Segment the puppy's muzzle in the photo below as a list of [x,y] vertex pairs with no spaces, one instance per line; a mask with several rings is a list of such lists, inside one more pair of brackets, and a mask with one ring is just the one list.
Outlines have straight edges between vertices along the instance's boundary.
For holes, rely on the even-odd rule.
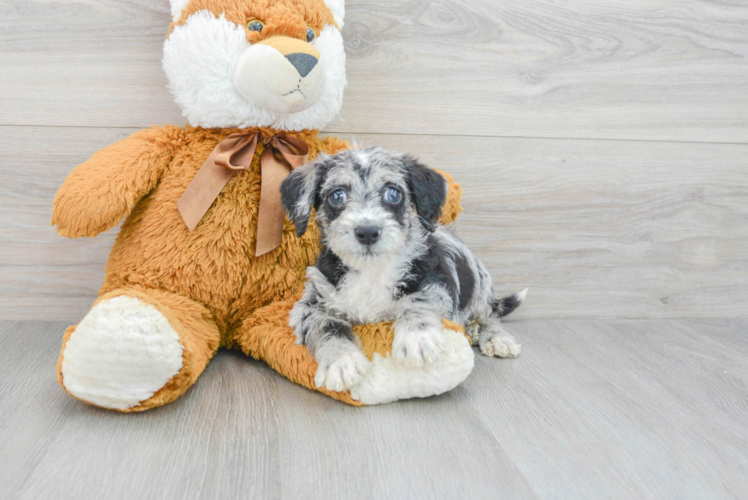
[[375,244],[378,240],[381,234],[381,228],[377,226],[359,226],[354,231],[357,239],[361,244],[369,246]]
[[323,92],[325,84],[325,73],[320,53],[310,44],[301,40],[284,36],[273,36],[252,45],[243,52],[235,66],[232,82],[238,93],[248,100],[272,111],[282,113],[298,112],[308,108],[318,101]]

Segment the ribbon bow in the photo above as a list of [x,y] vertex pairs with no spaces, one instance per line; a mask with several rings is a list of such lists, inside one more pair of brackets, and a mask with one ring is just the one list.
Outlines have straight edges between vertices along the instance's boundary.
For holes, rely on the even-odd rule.
[[177,203],[177,208],[190,231],[193,231],[235,172],[239,170],[246,170],[250,167],[258,142],[262,141],[265,147],[260,159],[261,165],[261,188],[256,238],[256,256],[263,255],[278,247],[281,243],[283,226],[285,218],[281,203],[280,187],[283,180],[290,174],[291,170],[303,165],[308,159],[308,146],[300,139],[286,135],[276,135],[265,139],[260,133],[235,133],[229,135],[215,147],[197,173]]

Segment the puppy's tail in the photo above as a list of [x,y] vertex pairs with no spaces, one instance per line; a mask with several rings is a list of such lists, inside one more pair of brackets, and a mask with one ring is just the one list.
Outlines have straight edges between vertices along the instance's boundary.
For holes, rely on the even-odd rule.
[[508,315],[521,305],[526,298],[529,288],[526,288],[520,292],[514,294],[494,301],[492,305],[493,314],[496,316],[501,317]]

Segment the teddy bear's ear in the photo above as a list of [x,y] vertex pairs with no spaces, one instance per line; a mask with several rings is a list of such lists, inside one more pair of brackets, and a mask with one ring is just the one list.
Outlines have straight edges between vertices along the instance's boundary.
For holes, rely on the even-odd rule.
[[344,0],[324,0],[326,5],[331,11],[336,22],[341,29],[343,28],[345,13],[345,9]]
[[316,206],[319,190],[322,184],[327,168],[324,162],[326,155],[321,155],[315,162],[296,169],[284,180],[281,186],[281,201],[284,210],[293,221],[296,229],[297,236],[301,237],[306,232],[312,208]]
[[189,2],[189,0],[170,0],[171,14],[173,22],[178,22],[181,18],[182,12]]

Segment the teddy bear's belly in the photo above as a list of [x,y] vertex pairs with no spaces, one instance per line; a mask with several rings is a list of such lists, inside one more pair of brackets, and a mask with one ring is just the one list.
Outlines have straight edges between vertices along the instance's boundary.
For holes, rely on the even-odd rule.
[[107,275],[104,290],[133,285],[162,289],[186,296],[206,305],[218,316],[243,314],[302,290],[306,267],[313,263],[317,254],[316,231],[311,231],[302,238],[296,237],[292,223],[286,220],[281,247],[262,256],[255,258],[255,243],[258,196],[246,174],[237,184],[230,182],[195,229],[190,233],[176,209],[176,202],[183,191],[165,181],[136,207],[126,221],[116,242],[107,267]]

